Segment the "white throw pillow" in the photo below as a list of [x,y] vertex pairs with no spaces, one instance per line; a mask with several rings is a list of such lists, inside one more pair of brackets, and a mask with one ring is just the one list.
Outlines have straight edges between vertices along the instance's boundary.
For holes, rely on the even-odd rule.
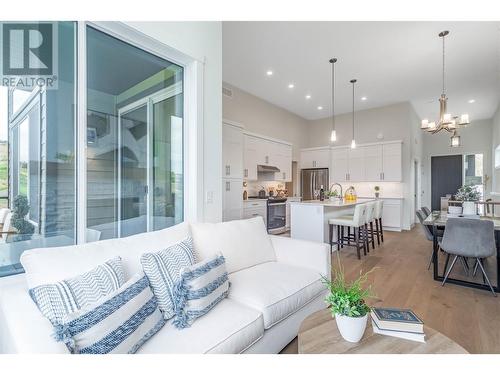
[[257,216],[256,218],[244,220],[238,220],[220,223],[199,223],[191,224],[191,231],[196,255],[196,259],[201,260],[206,259],[215,255],[220,252],[225,256],[227,271],[230,273],[259,264],[271,261],[276,261],[274,249],[262,218]]
[[164,326],[165,322],[158,307],[156,299],[151,291],[147,277],[142,273],[138,273],[117,290],[94,304],[90,305],[63,318],[62,323],[55,326],[55,338],[59,341],[63,341],[72,354],[83,354],[134,353],[150,338]]
[[179,329],[190,327],[194,320],[206,314],[220,302],[227,297],[229,288],[228,274],[226,270],[224,257],[220,254],[211,258],[187,267],[182,268],[180,272],[180,279],[176,284],[173,291],[175,304],[175,316],[173,320],[174,326]]

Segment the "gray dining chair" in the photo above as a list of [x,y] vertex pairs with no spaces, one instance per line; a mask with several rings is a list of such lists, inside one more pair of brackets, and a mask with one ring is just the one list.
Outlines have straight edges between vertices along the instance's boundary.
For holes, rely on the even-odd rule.
[[455,255],[448,269],[445,268],[445,276],[442,285],[445,284],[458,258],[475,258],[478,266],[481,270],[485,280],[489,286],[492,293],[496,298],[496,294],[488,277],[483,265],[483,259],[495,255],[496,249],[494,234],[494,225],[493,221],[487,220],[456,218],[448,218],[441,245],[442,250],[451,255]]
[[422,207],[421,208],[421,209],[426,216],[427,217],[431,214],[431,210],[428,207],[424,206]]
[[[428,225],[425,225],[424,222],[427,216],[422,210],[417,210],[416,214],[422,226],[427,239],[430,241],[433,241],[433,230],[432,226]],[[433,258],[433,254],[431,251],[431,255],[429,260],[427,269],[429,270],[432,263]],[[439,230],[437,233],[438,239],[439,240],[443,235],[443,231]]]

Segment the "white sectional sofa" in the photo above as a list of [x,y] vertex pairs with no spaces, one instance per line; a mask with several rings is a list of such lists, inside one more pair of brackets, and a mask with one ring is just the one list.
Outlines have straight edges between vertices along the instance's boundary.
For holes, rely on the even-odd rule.
[[[139,259],[142,253],[161,250],[192,234],[198,259],[206,255],[206,249],[221,247],[228,266],[230,285],[230,295],[206,315],[196,320],[190,328],[178,330],[169,322],[155,335],[141,347],[138,353],[277,353],[296,336],[300,325],[306,316],[325,307],[324,298],[327,292],[321,281],[321,275],[330,276],[330,253],[327,245],[274,236],[267,236],[263,222],[259,230],[239,232],[248,225],[255,226],[259,218],[243,221],[215,224],[206,231],[210,236],[197,235],[187,222],[166,229],[118,239],[107,240],[80,245],[25,251],[21,260],[27,273],[1,280],[0,289],[0,353],[68,353],[66,347],[52,338],[52,326],[41,314],[28,295],[28,288],[80,274],[117,255],[122,257],[127,278],[142,270]],[[262,255],[262,241],[270,241],[272,249],[271,260]]]

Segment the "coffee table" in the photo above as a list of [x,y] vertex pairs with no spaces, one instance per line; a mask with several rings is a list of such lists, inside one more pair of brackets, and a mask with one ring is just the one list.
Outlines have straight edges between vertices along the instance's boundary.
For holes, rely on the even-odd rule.
[[373,333],[370,318],[365,333],[361,341],[357,343],[351,343],[344,340],[340,334],[335,320],[328,309],[324,309],[311,315],[304,320],[300,328],[298,335],[298,350],[299,354],[400,354],[468,354],[466,350],[448,337],[430,327],[424,325],[424,331],[426,335],[426,343],[421,343]]

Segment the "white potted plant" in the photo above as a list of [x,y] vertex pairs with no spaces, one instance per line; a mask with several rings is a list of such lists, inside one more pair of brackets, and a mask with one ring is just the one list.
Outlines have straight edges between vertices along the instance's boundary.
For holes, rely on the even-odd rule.
[[374,269],[367,273],[360,272],[358,278],[351,282],[346,281],[342,266],[339,259],[339,264],[338,269],[333,268],[333,280],[331,281],[323,276],[323,282],[327,287],[330,292],[324,301],[328,304],[332,314],[335,318],[340,334],[346,341],[355,343],[360,341],[365,331],[370,308],[366,302],[366,299],[372,297],[371,286],[364,288],[363,285],[367,280],[367,276]]
[[481,195],[476,186],[470,185],[461,186],[455,195],[456,199],[463,202],[462,207],[462,213],[464,216],[471,215],[476,215],[476,202],[479,201]]

